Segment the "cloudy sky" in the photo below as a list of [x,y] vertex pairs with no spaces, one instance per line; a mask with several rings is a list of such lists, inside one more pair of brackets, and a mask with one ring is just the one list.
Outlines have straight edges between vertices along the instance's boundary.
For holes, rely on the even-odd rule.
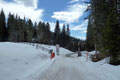
[[54,31],[54,27],[55,27],[56,20],[59,20],[60,22],[60,26],[62,29],[62,25],[65,24],[70,24],[71,36],[82,39],[85,39],[86,37],[87,22],[88,21],[83,19],[87,16],[87,12],[85,15],[84,12],[87,6],[88,5],[84,4],[84,2],[86,0],[0,0],[0,9],[3,9],[5,13],[6,17],[9,13],[10,12],[18,15],[22,18],[24,18],[25,15],[26,18],[30,18],[34,23],[35,21],[38,22],[40,21],[49,22],[51,26],[51,31]]

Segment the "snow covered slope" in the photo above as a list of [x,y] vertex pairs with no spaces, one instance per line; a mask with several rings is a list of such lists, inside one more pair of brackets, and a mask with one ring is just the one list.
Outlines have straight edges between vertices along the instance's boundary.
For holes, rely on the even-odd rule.
[[[45,64],[51,63],[50,62],[50,54],[48,54],[48,52],[43,51],[40,49],[36,49],[36,47],[31,45],[20,43],[14,43],[6,42],[2,43],[1,41],[0,46],[0,80],[18,80],[23,78],[29,75],[38,69],[42,70],[41,67],[43,68]],[[71,53],[71,52],[65,49],[61,48],[60,50],[64,51],[66,53]],[[53,45],[51,48],[55,49],[55,48]],[[40,45],[42,46],[46,46],[47,49],[47,45]]]
[[[63,48],[60,48],[60,56],[56,56],[54,59],[50,59],[50,54],[48,54],[48,52],[43,51],[40,49],[36,49],[35,46],[30,45],[21,43],[11,43],[8,42],[4,43],[0,43],[0,80],[119,80],[120,78],[120,66],[113,66],[103,62],[105,62],[105,60],[95,63],[90,61],[90,58],[86,63],[86,54],[85,56],[86,51],[82,52],[83,54],[83,56],[78,58],[77,55],[78,54],[74,54],[70,51]],[[55,48],[54,46],[44,45],[39,45],[49,49],[53,49],[55,53]]]

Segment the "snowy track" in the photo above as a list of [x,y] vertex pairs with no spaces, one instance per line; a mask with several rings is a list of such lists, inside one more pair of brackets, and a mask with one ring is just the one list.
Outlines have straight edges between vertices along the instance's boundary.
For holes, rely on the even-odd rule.
[[80,78],[82,78],[79,71],[77,69],[70,61],[72,59],[66,58],[60,58],[58,59],[54,59],[52,62],[51,66],[38,76],[34,78],[31,79],[34,80],[81,80],[79,79],[84,80]]
[[[120,66],[113,66],[106,63],[104,64],[105,60],[95,63],[88,59],[88,62],[86,62],[86,57],[85,53],[87,52],[82,52],[83,56],[79,58],[78,59],[77,54],[74,54],[70,51],[63,48],[60,49],[60,55],[55,57],[54,59],[50,60],[50,54],[47,53],[47,52],[40,50],[42,49],[37,49],[33,46],[25,44],[17,43],[12,43],[6,42],[8,43],[0,43],[0,80],[120,80]],[[41,46],[52,49],[55,51],[55,46],[41,45]],[[101,65],[102,63],[103,65]]]
[[[88,64],[83,63],[80,59],[76,58],[64,58],[58,57],[60,58],[57,58],[51,61],[52,62],[50,66],[39,75],[31,79],[32,78],[26,79],[29,80],[119,80],[119,78],[120,74],[116,74],[118,73],[115,71],[111,72],[111,70],[107,69],[102,69],[102,67],[98,66],[91,64],[94,66],[90,66],[92,65],[88,63]],[[117,75],[112,74],[114,73]]]

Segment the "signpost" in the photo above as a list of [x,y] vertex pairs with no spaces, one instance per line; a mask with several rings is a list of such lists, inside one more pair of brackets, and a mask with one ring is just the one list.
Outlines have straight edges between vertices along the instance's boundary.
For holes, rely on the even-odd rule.
[[56,54],[59,55],[59,44],[56,44]]

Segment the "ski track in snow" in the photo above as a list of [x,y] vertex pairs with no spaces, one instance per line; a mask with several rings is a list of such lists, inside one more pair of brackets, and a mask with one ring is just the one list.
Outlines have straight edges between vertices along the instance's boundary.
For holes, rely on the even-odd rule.
[[61,57],[53,59],[50,66],[40,74],[37,76],[31,79],[32,78],[26,79],[24,80],[117,80],[119,79],[115,77],[119,77],[120,75],[119,73],[117,76],[112,74],[108,74],[113,72],[108,71],[110,70],[106,71],[107,72],[109,73],[104,73],[105,71],[105,69],[102,69],[100,66],[102,65],[98,66],[94,65],[91,67],[89,67],[89,64],[86,64],[82,62],[79,58],[75,57],[73,59],[73,55],[71,58],[70,56],[70,54],[68,59],[68,55],[65,59],[65,57]]

